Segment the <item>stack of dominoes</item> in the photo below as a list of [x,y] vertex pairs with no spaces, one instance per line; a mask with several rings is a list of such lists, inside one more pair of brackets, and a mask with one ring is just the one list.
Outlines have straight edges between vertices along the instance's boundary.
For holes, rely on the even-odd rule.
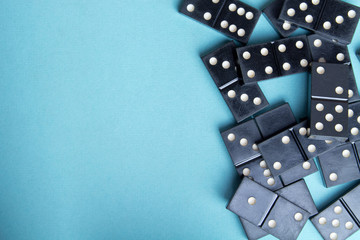
[[[274,0],[262,11],[237,0],[184,0],[180,12],[219,31],[243,45],[239,48],[233,40],[201,58],[238,124],[238,125],[221,133],[224,142],[237,171],[242,178],[240,185],[226,208],[238,215],[249,239],[257,239],[269,234],[281,239],[296,239],[307,221],[311,216],[314,225],[325,239],[345,239],[360,228],[360,186],[356,187],[323,211],[319,213],[303,178],[318,171],[315,161],[318,161],[326,188],[360,179],[360,98],[347,46],[351,42],[360,17],[360,8],[338,0]],[[298,124],[288,103],[273,107],[270,111],[262,112],[270,105],[256,82],[302,72],[309,72],[311,76],[309,102],[309,117]],[[262,12],[283,39],[256,45],[246,45],[260,17]],[[314,32],[310,35],[304,36],[289,37],[299,26]]]

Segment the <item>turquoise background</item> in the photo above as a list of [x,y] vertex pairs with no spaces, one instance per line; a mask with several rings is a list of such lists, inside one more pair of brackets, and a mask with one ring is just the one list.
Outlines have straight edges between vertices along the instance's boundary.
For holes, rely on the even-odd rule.
[[[0,6],[0,239],[246,239],[237,216],[224,208],[235,190],[239,180],[218,131],[233,125],[235,121],[205,68],[199,56],[228,39],[222,35],[178,13],[180,0],[62,0],[2,0]],[[306,115],[306,73],[265,81],[260,84],[271,105],[287,100],[298,118]],[[323,185],[320,174],[316,173],[306,179],[318,207],[324,207],[351,187],[354,183],[327,189]],[[262,16],[250,40],[250,44],[279,39],[269,22]],[[359,28],[349,48],[358,81],[360,66],[353,52],[360,47]],[[309,221],[298,239],[322,239]],[[262,9],[267,0],[245,0],[249,4]],[[360,231],[351,238],[360,239]],[[349,0],[350,3],[360,5],[357,0]]]

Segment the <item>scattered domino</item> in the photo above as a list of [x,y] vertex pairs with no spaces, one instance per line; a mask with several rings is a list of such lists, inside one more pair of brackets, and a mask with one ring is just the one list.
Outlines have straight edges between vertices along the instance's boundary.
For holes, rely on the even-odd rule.
[[348,79],[347,75],[349,70],[348,66],[340,64],[317,63],[313,62],[312,65],[311,90],[311,119],[310,124],[311,133],[310,138],[322,140],[331,140],[346,141],[348,138],[348,122],[347,118],[348,112]]
[[296,136],[293,132],[293,129],[291,128],[264,141],[259,144],[259,149],[271,172],[275,177],[279,176],[284,184],[287,185],[313,173],[318,170],[313,160],[314,159],[307,159],[302,148],[301,147]]
[[236,46],[234,42],[229,42],[221,47],[202,57],[202,61],[207,69],[219,90],[229,108],[237,122],[240,122],[260,111],[269,105],[268,102],[260,88],[257,84],[253,84],[241,85],[242,81],[238,76],[238,69],[236,51]]
[[266,140],[259,144],[259,148],[263,157],[270,169],[272,173],[276,176],[280,175],[284,172],[299,164],[303,163],[305,160],[303,155],[297,144],[295,139],[291,132],[292,131],[287,130],[271,138]]
[[[309,190],[304,180],[299,180],[299,181],[287,186],[280,189],[275,192],[282,197],[300,207],[308,212],[312,216],[318,213],[317,209],[311,195]],[[262,229],[262,228],[255,225],[244,219],[240,218],[242,224],[248,239],[258,239],[269,234]],[[299,219],[299,214],[297,215],[298,219]]]
[[311,56],[306,36],[299,36],[280,40],[268,43],[253,45],[237,48],[237,53],[244,83],[250,83],[296,73],[305,72],[309,70],[309,64],[311,61]]
[[269,190],[245,177],[241,182],[239,187],[227,206],[227,209],[233,212],[250,223],[258,227],[270,234],[280,239],[290,239],[288,240],[296,239],[300,233],[310,215],[310,213],[302,208],[289,201],[280,195]]
[[219,31],[227,36],[240,42],[246,45],[261,15],[262,12],[238,0],[185,0],[181,6],[180,12],[194,19]]
[[270,136],[274,135],[288,128],[296,123],[295,118],[290,107],[287,103],[264,113],[258,116],[253,119],[238,125],[221,133],[224,142],[233,162],[235,167],[238,167],[247,162],[255,159],[261,156],[257,144]]
[[316,32],[328,38],[347,44],[351,43],[360,15],[360,8],[351,4],[338,0],[285,0],[283,7],[280,14],[279,18]]

